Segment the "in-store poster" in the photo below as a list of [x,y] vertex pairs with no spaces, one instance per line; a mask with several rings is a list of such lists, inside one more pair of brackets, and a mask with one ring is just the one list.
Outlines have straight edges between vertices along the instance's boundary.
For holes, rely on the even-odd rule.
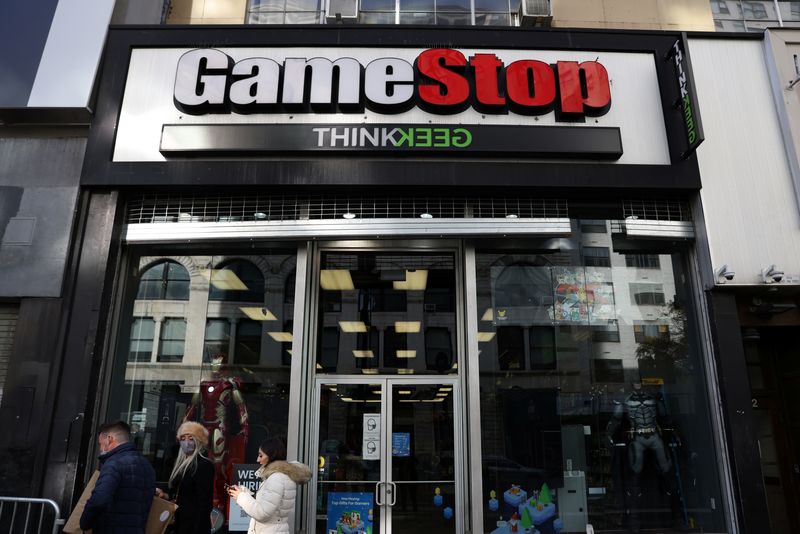
[[392,456],[397,457],[406,457],[410,456],[410,433],[406,432],[394,432],[392,436]]
[[[246,488],[255,496],[261,481],[256,475],[256,471],[261,467],[259,464],[234,464],[233,469],[231,485],[241,486]],[[228,532],[243,531],[247,531],[249,527],[250,517],[238,506],[234,500],[229,497],[229,515]]]
[[369,492],[330,492],[328,496],[327,519],[327,534],[373,534],[373,494]]

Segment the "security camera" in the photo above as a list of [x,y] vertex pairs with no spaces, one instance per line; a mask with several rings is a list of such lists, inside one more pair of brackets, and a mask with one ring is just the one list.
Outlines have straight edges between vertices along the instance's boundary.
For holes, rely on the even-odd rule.
[[771,265],[767,268],[761,270],[761,276],[762,282],[768,284],[775,283],[779,283],[783,280],[784,272],[777,269],[775,265]]
[[735,275],[735,271],[729,269],[728,265],[724,264],[718,269],[715,272],[716,277],[719,284],[724,284],[728,281],[734,280]]

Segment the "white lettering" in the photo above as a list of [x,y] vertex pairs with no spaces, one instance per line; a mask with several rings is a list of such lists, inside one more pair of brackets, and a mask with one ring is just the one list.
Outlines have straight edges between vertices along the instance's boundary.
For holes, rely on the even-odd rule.
[[287,58],[284,63],[284,73],[282,103],[287,104],[303,105],[307,69],[311,68],[310,104],[333,104],[333,76],[334,68],[338,68],[339,78],[337,99],[339,104],[358,105],[360,101],[361,69],[360,63],[352,58],[341,58],[333,62],[326,58]]
[[266,58],[249,58],[235,64],[232,71],[232,75],[250,75],[250,77],[232,83],[229,92],[229,96],[232,103],[241,105],[254,104],[278,104],[278,90],[280,75],[280,65],[273,60]]
[[[213,49],[197,49],[183,54],[178,62],[174,93],[175,102],[188,106],[200,106],[206,104],[224,104],[227,75],[227,71],[231,62],[229,57],[221,51]],[[218,74],[206,74],[216,70],[222,71]]]
[[365,85],[364,89],[366,98],[371,102],[378,105],[396,105],[406,103],[414,96],[414,70],[411,64],[401,59],[395,58],[384,58],[372,61],[367,66],[365,72]]

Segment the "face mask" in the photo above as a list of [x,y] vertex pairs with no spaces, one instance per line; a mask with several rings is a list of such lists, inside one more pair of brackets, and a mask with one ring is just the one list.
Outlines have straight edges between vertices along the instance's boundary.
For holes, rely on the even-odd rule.
[[191,455],[194,451],[196,447],[195,441],[190,440],[180,441],[180,446],[182,451],[187,455]]

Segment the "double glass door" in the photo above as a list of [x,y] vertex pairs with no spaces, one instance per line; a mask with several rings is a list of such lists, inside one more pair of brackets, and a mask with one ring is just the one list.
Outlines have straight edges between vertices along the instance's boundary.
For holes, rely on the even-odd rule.
[[331,378],[319,378],[316,383],[316,437],[317,463],[314,481],[315,497],[314,516],[315,532],[319,534],[379,534],[421,532],[436,534],[463,532],[463,508],[459,402],[459,390],[456,378]]

